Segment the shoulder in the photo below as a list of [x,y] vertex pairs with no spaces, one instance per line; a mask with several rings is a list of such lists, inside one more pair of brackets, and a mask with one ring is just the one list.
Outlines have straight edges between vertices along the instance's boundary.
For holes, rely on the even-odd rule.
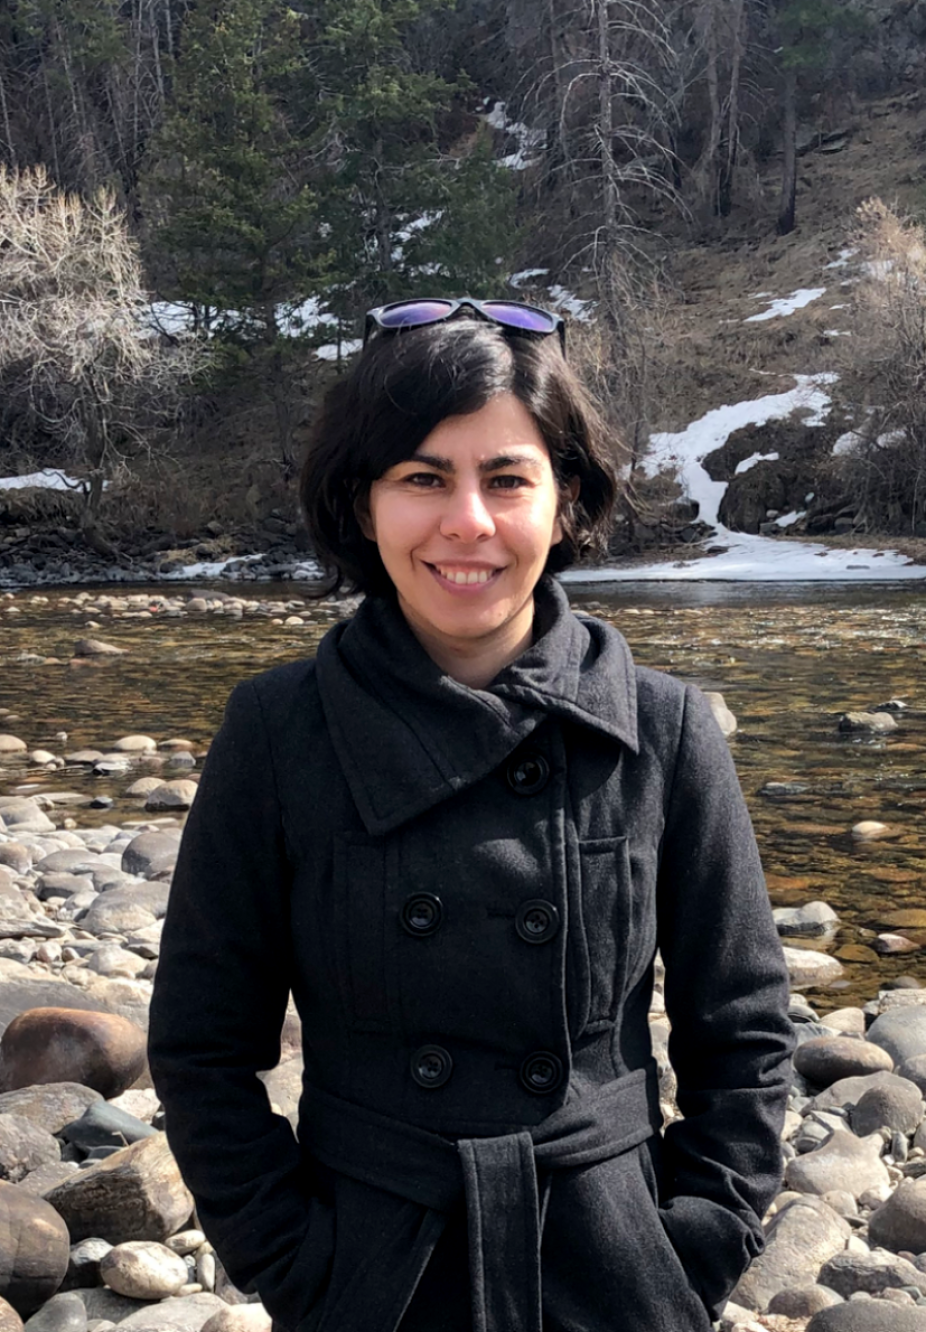
[[272,668],[237,684],[229,697],[225,715],[226,724],[245,722],[263,725],[270,733],[297,723],[309,721],[317,711],[320,716],[315,660],[302,659]]

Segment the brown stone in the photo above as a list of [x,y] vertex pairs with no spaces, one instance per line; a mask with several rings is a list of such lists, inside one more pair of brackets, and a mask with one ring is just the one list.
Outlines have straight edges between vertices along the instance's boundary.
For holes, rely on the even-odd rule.
[[0,1095],[0,1115],[13,1114],[29,1120],[52,1134],[56,1134],[67,1124],[80,1117],[90,1105],[102,1099],[98,1092],[75,1082],[56,1083],[32,1085]]
[[30,1196],[13,1184],[0,1181],[0,1294],[21,1315],[27,1315],[38,1308],[56,1292],[67,1270],[70,1252],[68,1230],[62,1218],[47,1201]]
[[62,1008],[32,1008],[13,1019],[0,1039],[0,1090],[5,1092],[41,1083],[76,1082],[97,1091],[106,1098],[117,1096],[137,1079],[146,1066],[146,1040],[144,1032],[128,1019],[109,1013]]
[[115,1245],[131,1240],[164,1240],[181,1229],[193,1211],[193,1199],[183,1182],[164,1134],[158,1133],[111,1155],[96,1165],[87,1168],[49,1193],[48,1199],[64,1218],[74,1243],[89,1237],[100,1237]]
[[0,1296],[0,1332],[22,1332],[23,1327],[23,1323],[20,1317],[8,1302]]

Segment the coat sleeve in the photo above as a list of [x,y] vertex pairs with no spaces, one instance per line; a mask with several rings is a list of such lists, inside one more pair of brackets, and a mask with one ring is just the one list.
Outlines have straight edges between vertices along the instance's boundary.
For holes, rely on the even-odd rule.
[[793,1031],[787,1015],[788,980],[752,828],[728,746],[702,693],[688,686],[674,773],[669,791],[659,877],[659,942],[665,966],[665,1004],[671,1025],[669,1056],[678,1081],[678,1106],[684,1118],[665,1130],[665,1191],[662,1219],[691,1277],[714,1317],[747,1265],[764,1245],[761,1217],[777,1192],[781,1176],[780,1136],[789,1087]]
[[151,1007],[149,1053],[152,1076],[163,1105],[168,1140],[197,1205],[199,1219],[233,1281],[248,1292],[257,1289],[271,1314],[294,1329],[325,1286],[333,1247],[333,1211],[311,1195],[300,1167],[300,1151],[288,1121],[273,1112],[258,1072],[275,1066],[280,1056],[280,1034],[288,1000],[291,950],[288,903],[290,875],[270,750],[256,686],[246,682],[232,693],[222,725],[207,757],[197,797],[188,818],[173,879]]

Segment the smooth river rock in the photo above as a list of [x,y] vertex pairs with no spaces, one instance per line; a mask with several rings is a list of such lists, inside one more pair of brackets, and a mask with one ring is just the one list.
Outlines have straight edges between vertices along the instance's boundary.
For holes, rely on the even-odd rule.
[[62,1218],[46,1200],[33,1197],[13,1184],[0,1181],[0,1294],[22,1315],[31,1314],[56,1292],[67,1270],[69,1253],[68,1231]]
[[788,1187],[803,1193],[822,1195],[831,1190],[849,1191],[856,1199],[869,1189],[886,1186],[889,1182],[889,1175],[880,1155],[883,1145],[880,1135],[874,1134],[870,1137],[862,1139],[847,1131],[835,1130],[823,1145],[815,1150],[796,1157],[787,1163],[785,1178]]
[[202,1327],[209,1318],[226,1307],[220,1297],[204,1292],[186,1296],[174,1296],[130,1315],[118,1324],[120,1332],[201,1332]]
[[907,1252],[918,1254],[926,1252],[926,1178],[915,1180],[902,1180],[890,1198],[872,1214],[869,1223],[869,1237],[872,1244],[889,1250],[894,1253]]
[[26,1175],[42,1166],[60,1162],[60,1147],[56,1138],[27,1118],[14,1114],[0,1114],[0,1178],[15,1184],[21,1181]]
[[22,1332],[23,1327],[23,1323],[17,1312],[13,1308],[6,1300],[0,1297],[0,1332]]
[[188,1268],[184,1260],[164,1245],[153,1241],[129,1241],[115,1246],[100,1261],[100,1274],[106,1286],[125,1296],[146,1300],[157,1300],[176,1294],[189,1280]]
[[794,1054],[794,1067],[812,1083],[821,1087],[826,1087],[843,1078],[865,1075],[872,1072],[893,1070],[893,1060],[890,1054],[880,1046],[847,1036],[833,1037],[816,1037],[801,1044]]
[[25,1332],[87,1332],[88,1322],[86,1310],[80,1298],[74,1294],[58,1293],[26,1322]]
[[843,972],[843,967],[837,959],[821,952],[784,946],[783,951],[791,982],[794,987],[809,985],[824,986],[840,978]]
[[849,1301],[821,1311],[813,1316],[807,1325],[806,1332],[926,1332],[926,1308],[897,1306],[884,1300]]
[[143,1031],[127,1019],[111,1013],[64,1008],[38,1008],[22,1013],[11,1022],[0,1039],[0,1089],[6,1091],[41,1083],[77,1082],[107,1097],[117,1096],[134,1082],[146,1066],[146,1037]]
[[866,1253],[846,1252],[836,1255],[825,1263],[819,1275],[819,1282],[847,1299],[859,1290],[876,1295],[888,1288],[914,1287],[926,1292],[926,1275],[910,1262],[884,1249],[877,1248]]
[[125,872],[148,877],[155,873],[171,870],[176,862],[179,846],[179,837],[163,832],[150,831],[140,833],[129,842],[122,853],[121,866]]
[[202,1327],[200,1332],[272,1332],[272,1319],[261,1304],[245,1304],[223,1309],[212,1315]]
[[916,1055],[926,1054],[926,1007],[913,1004],[909,1006],[893,1008],[877,1017],[868,1032],[867,1039],[885,1049],[892,1057],[897,1065]]
[[861,1136],[876,1132],[883,1126],[906,1135],[914,1132],[923,1119],[925,1107],[920,1091],[913,1083],[900,1077],[892,1082],[868,1089],[851,1110],[850,1117],[853,1132]]

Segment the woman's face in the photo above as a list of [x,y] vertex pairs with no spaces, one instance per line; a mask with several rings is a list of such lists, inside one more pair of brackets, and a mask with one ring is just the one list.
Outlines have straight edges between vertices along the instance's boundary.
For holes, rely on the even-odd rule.
[[362,520],[366,536],[375,541],[408,622],[433,659],[453,676],[455,659],[480,657],[492,667],[491,678],[530,643],[533,617],[533,593],[552,546],[563,538],[558,513],[560,498],[544,439],[525,406],[513,394],[504,394],[472,414],[445,419],[427,437],[413,457],[394,466],[371,486],[368,511]]

